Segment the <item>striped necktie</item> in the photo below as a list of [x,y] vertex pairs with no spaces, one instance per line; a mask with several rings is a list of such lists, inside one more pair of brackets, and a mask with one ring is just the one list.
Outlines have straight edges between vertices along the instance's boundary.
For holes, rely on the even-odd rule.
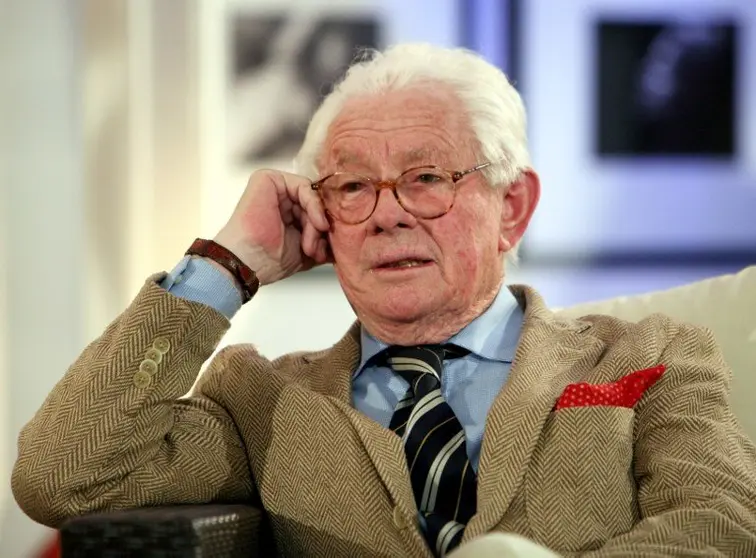
[[426,520],[425,537],[437,556],[442,557],[459,544],[467,522],[476,511],[476,475],[468,460],[464,430],[452,410],[441,394],[441,380],[443,359],[463,357],[469,351],[450,345],[426,345],[415,347],[391,347],[386,350],[387,362],[393,371],[405,379],[410,385],[405,395],[396,405],[389,428],[402,438],[415,499],[419,510]]

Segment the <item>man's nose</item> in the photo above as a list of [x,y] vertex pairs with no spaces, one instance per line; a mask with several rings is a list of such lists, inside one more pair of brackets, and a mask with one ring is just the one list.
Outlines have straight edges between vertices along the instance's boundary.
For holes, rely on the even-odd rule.
[[416,222],[415,218],[402,207],[395,193],[395,191],[389,188],[381,188],[377,194],[377,202],[371,220],[376,229],[385,230],[389,230],[396,227],[406,227],[413,226]]

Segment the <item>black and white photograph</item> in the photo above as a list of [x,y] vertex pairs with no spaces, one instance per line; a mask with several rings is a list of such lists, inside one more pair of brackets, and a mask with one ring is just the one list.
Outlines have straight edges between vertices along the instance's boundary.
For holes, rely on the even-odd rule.
[[230,77],[227,126],[229,147],[232,164],[247,166],[260,161],[291,161],[302,143],[308,122],[322,98],[329,93],[351,62],[365,49],[380,46],[378,20],[368,15],[328,14],[316,13],[303,15],[290,13],[270,14],[255,14],[241,11],[229,19]]
[[684,20],[671,22],[659,21],[639,22],[603,21],[597,26],[596,81],[598,88],[598,151],[600,155],[645,156],[682,156],[731,157],[735,150],[736,114],[737,28],[732,23],[706,20],[689,22]]

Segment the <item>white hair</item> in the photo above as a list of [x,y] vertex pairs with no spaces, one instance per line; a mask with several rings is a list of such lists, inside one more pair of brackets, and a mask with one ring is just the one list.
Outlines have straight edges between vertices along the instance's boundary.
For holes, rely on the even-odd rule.
[[[422,83],[433,82],[448,85],[460,100],[469,117],[472,130],[478,143],[480,162],[496,162],[482,172],[492,187],[505,186],[516,180],[520,173],[531,165],[527,144],[525,107],[519,94],[502,71],[485,60],[478,54],[462,48],[448,48],[425,44],[400,44],[382,51],[366,50],[350,67],[343,78],[323,101],[310,121],[304,141],[294,162],[297,173],[315,179],[318,172],[317,166],[330,125],[338,116],[347,100],[356,96],[378,94]],[[509,261],[517,261],[517,246],[508,253]]]

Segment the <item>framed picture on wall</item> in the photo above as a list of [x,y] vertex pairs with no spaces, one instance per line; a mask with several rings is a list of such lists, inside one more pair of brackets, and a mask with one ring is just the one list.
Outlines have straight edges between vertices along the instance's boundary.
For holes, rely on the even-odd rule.
[[229,81],[227,112],[227,138],[230,157],[235,165],[252,166],[261,161],[291,161],[301,145],[309,121],[322,98],[330,92],[334,83],[339,80],[350,63],[366,48],[374,48],[380,46],[380,27],[377,19],[366,14],[357,14],[320,12],[303,15],[294,10],[275,12],[254,13],[248,10],[238,10],[231,13],[228,21]]
[[569,265],[742,265],[756,257],[756,164],[756,57],[756,3],[733,0],[705,3],[648,0],[620,3],[613,0],[576,0],[559,4],[544,0],[528,0],[522,19],[523,53],[520,78],[528,112],[531,155],[542,182],[542,197],[523,245],[523,263]]
[[685,20],[651,17],[647,20],[599,19],[595,25],[595,59],[593,69],[595,73],[596,122],[595,143],[599,156],[652,157],[678,156],[683,157],[731,158],[735,154],[738,63],[738,36],[741,31],[734,21],[715,18]]

